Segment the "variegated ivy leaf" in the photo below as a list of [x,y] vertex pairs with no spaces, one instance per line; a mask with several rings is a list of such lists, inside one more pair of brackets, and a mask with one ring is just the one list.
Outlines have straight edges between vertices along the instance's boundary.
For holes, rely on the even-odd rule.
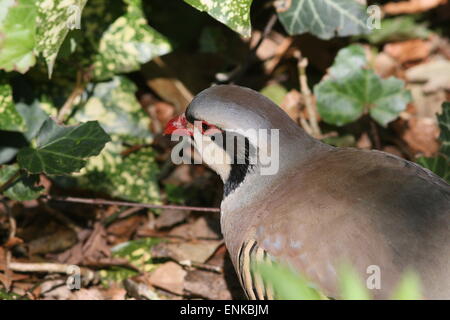
[[36,36],[37,40],[37,49],[43,56],[47,62],[49,77],[51,76],[56,57],[61,46],[69,30],[76,28],[81,28],[80,23],[81,13],[87,1],[88,0],[37,0],[38,15],[37,18],[37,32]]
[[15,107],[12,96],[12,91],[11,86],[7,83],[0,80],[0,130],[13,131],[20,131],[24,130],[25,124],[23,119],[17,111]]
[[249,37],[251,33],[250,8],[253,0],[183,0],[200,11],[204,11],[217,20],[228,26],[228,27],[245,37]]
[[289,34],[294,35],[309,32],[322,39],[329,39],[335,36],[346,36],[366,33],[369,31],[366,25],[368,17],[366,10],[366,6],[355,0],[278,0],[275,4],[277,8],[279,19]]
[[19,72],[24,73],[35,64],[34,47],[35,49],[35,32],[36,26],[35,22],[36,16],[36,8],[33,0],[0,0],[0,69],[8,71],[14,70]]
[[134,71],[139,69],[140,65],[149,61],[154,57],[166,54],[170,52],[172,48],[168,40],[155,30],[148,25],[142,10],[142,4],[141,0],[125,0],[128,5],[126,14],[120,17],[112,23],[103,35],[100,41],[99,48],[99,52],[95,59],[94,68],[94,75],[96,79],[103,80],[111,77],[119,73],[124,73]]
[[156,177],[159,171],[154,158],[154,153],[150,147],[146,146],[132,150],[131,146],[141,145],[148,145],[151,141],[152,137],[149,130],[150,119],[142,109],[135,97],[136,86],[128,78],[116,76],[110,81],[97,84],[93,90],[92,96],[86,103],[73,117],[79,121],[86,121],[97,118],[101,125],[112,138],[112,142],[108,144],[100,155],[91,159],[78,177],[79,184],[90,189],[110,194],[112,196],[133,201],[159,203],[160,195]]

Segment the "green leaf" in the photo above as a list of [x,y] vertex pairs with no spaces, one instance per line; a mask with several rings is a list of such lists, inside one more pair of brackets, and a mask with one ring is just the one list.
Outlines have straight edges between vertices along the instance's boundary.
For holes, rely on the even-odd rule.
[[363,47],[359,45],[351,45],[347,47],[342,49],[338,53],[332,66],[329,70],[329,74],[334,78],[341,78],[345,77],[354,72],[366,66],[368,62],[367,60],[365,51]]
[[99,80],[110,78],[115,74],[131,72],[139,69],[141,64],[148,62],[155,57],[169,53],[172,49],[170,42],[162,35],[148,25],[143,12],[141,0],[127,0],[128,6],[126,14],[120,17],[112,23],[103,35],[99,44],[99,54],[95,57],[94,68],[94,76]]
[[67,127],[57,125],[52,119],[48,119],[41,128],[37,137],[37,148],[26,147],[18,152],[18,162],[21,167],[32,173],[61,174],[66,174],[80,170],[86,163],[86,158],[93,156],[98,155],[110,138],[95,120],[75,126]]
[[12,92],[11,86],[7,83],[0,80],[0,130],[11,131],[23,131],[25,124],[23,119],[16,109],[13,101]]
[[[142,239],[134,240],[122,243],[119,244],[112,248],[112,256],[127,259],[129,263],[137,268],[142,272],[152,272],[157,266],[150,255],[151,249],[153,246],[165,240],[163,240],[156,238],[144,238]],[[138,274],[136,271],[121,267],[115,267],[100,271],[100,275],[104,284],[107,285],[111,282],[120,282]]]
[[337,56],[336,61],[330,69],[330,73],[331,77],[323,81],[315,86],[314,90],[317,100],[318,111],[325,122],[336,125],[341,126],[356,120],[364,114],[369,113],[373,119],[383,126],[385,126],[391,121],[397,118],[398,114],[405,109],[408,102],[412,100],[409,92],[405,90],[403,81],[392,77],[388,79],[382,79],[371,70],[364,68],[367,61],[364,55],[363,48],[354,45],[341,50]]
[[399,283],[394,291],[392,298],[394,300],[418,300],[423,299],[421,292],[421,287],[419,275],[412,271],[408,271],[403,274],[401,279]]
[[273,84],[265,87],[261,90],[261,94],[262,94],[271,100],[279,106],[288,92],[286,88],[279,84]]
[[438,117],[438,121],[440,129],[440,134],[439,139],[441,143],[440,152],[441,153],[445,156],[446,156],[448,161],[450,161],[450,102],[445,102],[442,106],[442,112]]
[[438,156],[429,158],[423,157],[418,158],[416,161],[418,163],[422,166],[430,170],[445,180],[450,184],[450,102],[445,102],[442,106],[442,113],[438,117],[438,121],[440,129],[440,134],[439,138],[441,145]]
[[431,33],[424,24],[417,23],[413,16],[402,16],[393,18],[385,19],[381,20],[381,25],[379,29],[375,29],[369,34],[364,37],[372,44],[379,44],[389,42],[402,41],[412,39],[423,38],[427,38]]
[[17,71],[24,74],[29,68],[35,64],[35,56],[33,51],[35,47],[35,32],[36,26],[35,22],[36,16],[36,8],[33,0],[0,0],[0,69],[8,71]]
[[60,48],[64,40],[71,28],[81,26],[76,26],[77,22],[81,16],[82,11],[87,1],[88,0],[37,0],[37,9],[38,9],[36,38],[37,42],[36,48],[43,56],[47,62],[49,77],[51,76],[54,64]]
[[274,294],[277,299],[292,300],[321,300],[325,298],[319,291],[314,288],[313,284],[297,273],[286,267],[273,262],[271,263],[261,263],[254,266],[253,272],[260,275],[266,285],[270,286],[274,289]]
[[366,6],[354,0],[293,0],[289,1],[283,1],[278,7],[278,15],[282,24],[290,35],[302,34],[308,32],[313,34],[322,39],[329,39],[335,36],[345,36],[362,34],[369,32],[366,23],[368,16],[366,12]]
[[49,118],[46,112],[42,110],[40,103],[36,100],[30,105],[23,103],[17,103],[16,108],[18,112],[25,121],[25,130],[22,131],[29,142],[36,137],[45,121]]
[[450,164],[448,160],[444,157],[442,156],[438,156],[436,157],[421,157],[417,159],[416,158],[416,162],[425,168],[429,169],[437,175],[441,177],[445,180],[450,184]]
[[340,294],[340,298],[346,300],[366,300],[371,299],[367,288],[359,275],[355,270],[355,269],[348,264],[346,264],[341,266],[338,277],[339,281]]
[[93,90],[92,96],[86,103],[73,117],[78,121],[85,121],[97,119],[102,126],[112,138],[112,142],[108,144],[102,154],[90,160],[78,179],[81,186],[94,190],[104,192],[113,196],[133,201],[146,202],[158,202],[160,198],[157,177],[159,170],[154,157],[154,153],[150,147],[143,147],[136,151],[126,154],[128,147],[124,146],[124,142],[130,145],[147,145],[152,141],[152,136],[149,131],[150,119],[142,109],[135,96],[136,86],[128,78],[116,76],[110,81],[97,84]]
[[[41,195],[44,190],[44,188],[35,185],[39,182],[39,175],[34,175],[28,176],[22,175],[8,188],[5,190],[4,194],[11,199],[19,201],[33,200],[37,198]],[[18,165],[14,164],[15,165],[11,165],[0,167],[0,185],[2,185],[15,175],[20,169]]]
[[252,0],[183,0],[188,4],[201,11],[207,12],[212,17],[226,25],[231,29],[245,37],[249,37],[251,33],[250,8],[251,8]]

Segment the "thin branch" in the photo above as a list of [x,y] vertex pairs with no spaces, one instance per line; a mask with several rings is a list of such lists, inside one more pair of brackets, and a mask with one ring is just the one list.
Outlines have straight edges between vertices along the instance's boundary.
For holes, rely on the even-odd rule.
[[5,183],[0,186],[0,193],[2,193],[12,185],[17,179],[21,174],[20,169],[16,171]]
[[[11,258],[11,252],[9,247],[5,245],[5,266],[4,275],[7,281],[3,281],[6,288],[9,292],[9,290],[12,283],[11,277],[12,279]],[[5,199],[2,199],[0,202],[2,203],[8,216],[9,222],[9,229],[10,227],[7,244],[8,243],[15,237],[16,231],[16,222],[13,216],[13,214],[10,207]]]
[[316,107],[314,104],[312,94],[307,82],[306,68],[308,64],[307,58],[301,57],[300,52],[297,52],[298,63],[299,75],[300,86],[301,92],[304,98],[306,108],[308,115],[309,122],[309,126],[312,131],[312,135],[317,138],[321,136],[321,131],[317,121],[316,112]]
[[59,111],[57,116],[57,120],[59,123],[63,123],[66,119],[66,115],[70,114],[75,101],[84,91],[87,83],[88,83],[88,79],[83,79],[85,78],[85,74],[82,70],[78,70],[77,73],[75,86],[72,92]]
[[169,209],[190,211],[207,212],[220,212],[220,208],[204,207],[185,206],[175,205],[166,205],[150,204],[129,202],[121,201],[117,201],[101,199],[80,198],[74,197],[65,197],[53,196],[49,195],[45,197],[49,200],[77,203],[81,203],[95,205],[111,205],[124,206],[145,208],[152,209]]
[[[9,266],[10,270],[17,272],[29,273],[38,272],[68,274],[73,274],[73,265],[56,263],[30,263],[14,262],[10,262]],[[95,272],[89,269],[83,267],[79,269],[82,277],[87,281],[92,281],[95,277]]]
[[272,30],[277,20],[278,16],[274,12],[270,17],[263,31],[260,38],[257,42],[249,51],[247,57],[241,64],[237,65],[234,69],[227,73],[220,73],[216,74],[216,78],[217,82],[222,83],[228,83],[234,81],[244,74],[251,64],[252,63],[252,59],[254,55],[260,46],[270,33]]

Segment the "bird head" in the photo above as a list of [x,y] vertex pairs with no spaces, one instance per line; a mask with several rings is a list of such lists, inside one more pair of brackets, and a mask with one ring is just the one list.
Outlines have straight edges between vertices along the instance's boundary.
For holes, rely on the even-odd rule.
[[[188,106],[185,113],[171,120],[166,127],[165,134],[174,134],[186,137],[199,153],[206,164],[219,174],[225,185],[224,191],[226,195],[234,190],[250,175],[264,175],[265,171],[275,175],[278,170],[280,157],[285,150],[280,149],[280,145],[304,134],[297,124],[291,120],[287,114],[270,100],[254,90],[234,85],[219,85],[207,89],[198,94]],[[269,168],[276,170],[267,170]]]

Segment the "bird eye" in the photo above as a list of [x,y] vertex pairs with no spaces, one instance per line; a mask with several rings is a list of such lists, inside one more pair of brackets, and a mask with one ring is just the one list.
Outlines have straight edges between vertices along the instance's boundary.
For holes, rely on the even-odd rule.
[[203,132],[207,131],[209,127],[207,123],[203,122],[202,123],[202,130]]

